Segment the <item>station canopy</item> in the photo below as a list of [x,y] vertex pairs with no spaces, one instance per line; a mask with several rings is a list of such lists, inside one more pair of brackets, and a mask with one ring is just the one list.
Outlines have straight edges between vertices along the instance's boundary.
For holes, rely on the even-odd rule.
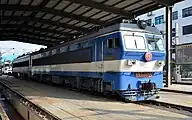
[[0,40],[13,40],[22,42],[52,46],[60,43],[67,42],[76,38],[87,34],[93,31],[108,25],[114,23],[123,18],[126,19],[132,19],[140,15],[168,5],[172,5],[183,0],[1,0],[0,9]]

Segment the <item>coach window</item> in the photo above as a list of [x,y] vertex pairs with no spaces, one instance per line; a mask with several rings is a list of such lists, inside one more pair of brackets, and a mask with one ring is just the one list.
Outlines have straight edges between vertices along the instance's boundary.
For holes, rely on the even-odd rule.
[[50,51],[47,51],[46,54],[46,56],[50,56]]
[[56,51],[57,54],[60,53],[60,48],[57,48]]
[[53,50],[52,51],[52,55],[56,54],[56,49],[55,49]]
[[44,51],[42,54],[42,57],[46,57],[46,53]]
[[78,46],[77,44],[71,44],[70,47],[70,51],[72,51],[77,50]]
[[65,47],[61,47],[60,50],[61,53],[66,52],[68,48],[66,45]]
[[80,42],[79,44],[78,42],[77,47],[78,49],[82,47]]
[[83,42],[85,43],[82,43],[82,47],[85,48],[89,47],[91,45],[87,42]]

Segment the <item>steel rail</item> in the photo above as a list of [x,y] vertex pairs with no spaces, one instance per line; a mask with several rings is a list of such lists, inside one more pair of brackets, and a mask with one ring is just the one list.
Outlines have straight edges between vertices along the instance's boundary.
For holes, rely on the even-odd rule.
[[178,113],[185,115],[190,116],[192,117],[192,107],[191,107],[180,105],[170,103],[157,101],[158,100],[150,100],[148,101],[140,102],[136,102],[136,104],[142,105],[146,106],[153,107],[161,109],[170,111]]
[[192,92],[188,91],[177,90],[169,89],[161,89],[161,91],[167,92],[180,93],[192,95]]

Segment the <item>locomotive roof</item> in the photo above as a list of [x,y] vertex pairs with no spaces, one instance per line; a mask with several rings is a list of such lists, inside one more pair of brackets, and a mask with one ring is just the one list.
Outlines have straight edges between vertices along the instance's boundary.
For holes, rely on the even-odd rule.
[[59,45],[44,49],[42,49],[38,51],[32,53],[32,55],[43,52],[44,51],[51,50],[61,46],[69,44],[76,43],[90,39],[95,38],[93,37],[98,37],[105,34],[112,32],[119,31],[128,31],[139,32],[143,32],[148,33],[161,35],[160,31],[155,27],[149,26],[148,26],[144,29],[139,28],[139,26],[137,24],[133,23],[121,23],[117,24],[114,25],[110,26],[109,26],[105,28],[101,29],[98,31],[94,33],[87,35],[84,36],[76,39],[77,40],[70,41],[72,42],[63,43]]
[[171,6],[178,2],[182,1],[184,0],[1,0],[0,8],[2,12],[1,13],[1,23],[2,23],[0,27],[1,31],[1,40],[13,40],[48,46],[52,46],[61,42],[71,40],[75,36],[83,35],[86,33],[95,29],[95,27],[102,27],[109,23],[116,23],[120,19],[133,19],[138,16],[167,6]]
[[144,29],[138,28],[140,27],[136,24],[132,23],[121,23],[117,24],[101,29],[97,32],[86,36],[84,36],[76,40],[69,42],[70,43],[74,43],[79,41],[83,41],[84,40],[89,39],[100,36],[101,35],[116,31],[127,31],[138,32],[142,32],[155,34],[159,34],[159,35],[161,34],[159,30],[155,27],[148,26]]
[[22,55],[17,57],[17,58],[13,60],[13,63],[16,63],[24,61],[28,59],[29,59],[29,54],[25,54],[27,55]]

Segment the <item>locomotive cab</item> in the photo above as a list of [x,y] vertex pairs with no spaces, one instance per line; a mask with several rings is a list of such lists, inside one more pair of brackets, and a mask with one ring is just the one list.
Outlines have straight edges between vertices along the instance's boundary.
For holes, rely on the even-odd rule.
[[[118,89],[118,94],[124,97],[128,100],[134,101],[147,100],[158,98],[158,92],[163,86],[163,69],[165,57],[165,52],[162,35],[160,33],[155,27],[152,27],[148,26],[148,30],[145,26],[143,28],[139,27],[136,29],[127,30],[122,30],[121,33],[122,47],[123,45],[120,61],[121,61],[120,65],[119,84],[115,84],[116,85],[114,89]],[[117,83],[117,79],[116,82]]]

